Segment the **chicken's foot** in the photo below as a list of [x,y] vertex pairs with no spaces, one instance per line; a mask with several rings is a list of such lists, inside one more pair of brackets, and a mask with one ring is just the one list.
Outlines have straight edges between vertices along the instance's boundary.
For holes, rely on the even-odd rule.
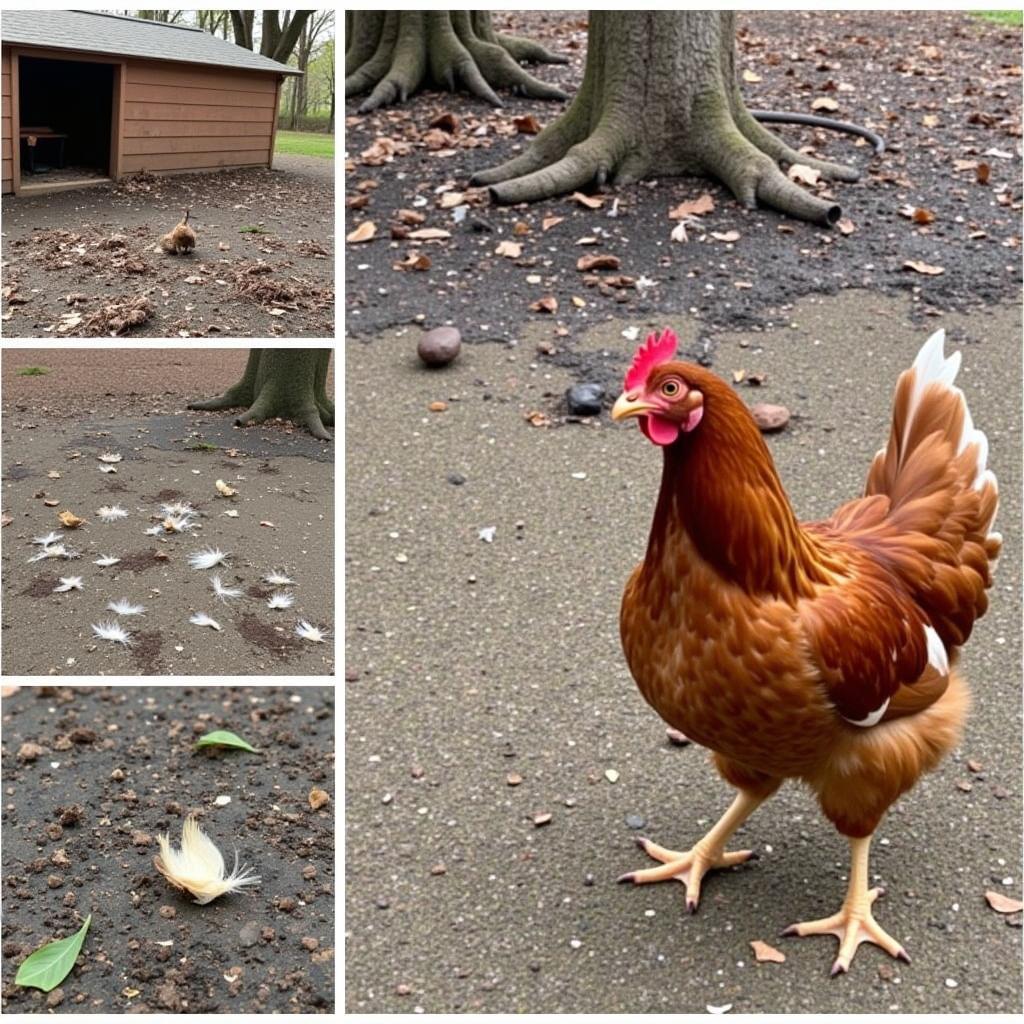
[[871,942],[880,946],[894,957],[909,963],[910,959],[904,948],[877,924],[871,912],[872,905],[883,892],[881,888],[868,889],[867,884],[870,837],[850,839],[851,855],[851,869],[847,895],[839,911],[827,918],[794,924],[785,929],[783,935],[805,936],[823,934],[835,935],[840,943],[838,955],[831,969],[831,976],[847,972],[859,945],[864,942]]
[[621,876],[617,881],[644,884],[676,878],[686,886],[686,905],[689,912],[694,914],[699,903],[702,879],[707,870],[734,866],[757,856],[752,850],[725,852],[725,844],[734,832],[765,799],[740,790],[729,808],[712,829],[689,850],[682,852],[666,849],[643,837],[637,839],[637,843],[650,857],[661,862],[661,866],[630,872]]

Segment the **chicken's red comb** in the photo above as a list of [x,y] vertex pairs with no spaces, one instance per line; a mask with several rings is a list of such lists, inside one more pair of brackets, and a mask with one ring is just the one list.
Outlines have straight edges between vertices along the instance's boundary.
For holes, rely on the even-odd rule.
[[650,371],[656,366],[675,357],[678,339],[670,328],[666,328],[660,337],[655,333],[650,334],[635,352],[632,363],[625,379],[625,387],[627,391],[644,384]]

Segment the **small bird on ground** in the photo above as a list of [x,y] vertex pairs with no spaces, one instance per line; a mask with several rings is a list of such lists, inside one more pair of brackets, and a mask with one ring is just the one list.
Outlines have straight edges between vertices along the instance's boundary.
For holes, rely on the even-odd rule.
[[159,244],[166,252],[181,255],[192,251],[196,245],[196,234],[193,228],[188,225],[190,210],[186,209],[183,213],[183,220],[176,225],[172,231],[162,236]]

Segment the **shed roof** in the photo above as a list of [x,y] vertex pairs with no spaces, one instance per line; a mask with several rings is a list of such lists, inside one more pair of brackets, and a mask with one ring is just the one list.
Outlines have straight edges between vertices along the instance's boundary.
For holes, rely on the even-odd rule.
[[93,11],[27,10],[5,10],[0,21],[0,35],[2,42],[82,52],[110,54],[166,61],[183,62],[283,74],[301,74],[297,70],[230,42],[225,41],[197,28]]

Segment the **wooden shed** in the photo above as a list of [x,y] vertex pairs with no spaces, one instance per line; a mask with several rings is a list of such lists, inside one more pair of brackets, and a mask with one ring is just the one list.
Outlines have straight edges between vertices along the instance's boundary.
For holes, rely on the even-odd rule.
[[78,187],[140,171],[163,173],[272,165],[278,103],[283,76],[300,72],[195,28],[91,11],[4,10],[0,24],[2,91],[2,192],[19,194]]

